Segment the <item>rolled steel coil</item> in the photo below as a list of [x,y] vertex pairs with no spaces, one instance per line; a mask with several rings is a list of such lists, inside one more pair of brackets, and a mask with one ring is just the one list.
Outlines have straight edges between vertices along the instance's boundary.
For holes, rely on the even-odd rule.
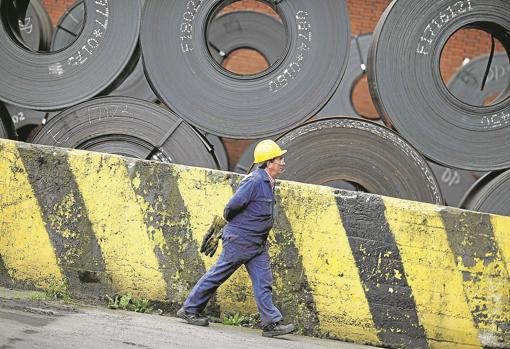
[[461,202],[461,207],[467,209],[482,212],[510,216],[510,170],[503,171],[495,171],[487,174],[476,182],[469,190]]
[[100,97],[69,108],[48,120],[35,137],[33,143],[88,150],[115,154],[143,159],[150,159],[187,165],[211,168],[217,168],[217,163],[207,142],[200,134],[172,112],[153,103],[128,97]]
[[282,55],[286,44],[286,37],[285,28],[282,23],[271,16],[263,13],[252,11],[237,11],[225,14],[216,18],[211,22],[210,29],[208,33],[208,40],[209,50],[214,58],[219,64],[234,51],[238,49],[245,48],[253,49],[258,52],[265,58],[269,65],[274,65]]
[[[119,77],[130,62],[137,46],[141,13],[141,3],[137,0],[116,0],[104,1],[84,0],[87,14],[83,29],[72,44],[68,47],[58,51],[44,54],[29,52],[18,43],[5,25],[0,26],[0,99],[11,104],[38,110],[59,110],[76,104],[95,96],[109,86]],[[2,22],[6,23],[12,1],[0,0],[1,16]]]
[[510,168],[510,99],[505,99],[494,105],[483,107],[477,107],[463,102],[453,96],[442,80],[439,64],[442,50],[450,37],[459,30],[467,27],[486,31],[501,41],[509,53],[510,46],[506,33],[510,32],[510,3],[505,0],[394,0],[386,10],[377,25],[368,58],[368,73],[370,92],[379,113],[392,124],[401,135],[427,157],[446,166],[480,171]]
[[482,81],[488,65],[489,55],[483,55],[472,59],[466,64],[459,68],[449,81],[448,86],[449,91],[456,97],[461,100],[476,106],[483,106],[489,98],[498,96],[495,101],[502,100],[507,97],[502,94],[509,89],[510,83],[510,67],[508,53],[499,52],[494,54],[487,77],[486,83],[483,90],[481,90]]
[[279,134],[314,115],[332,96],[345,70],[349,53],[350,39],[349,18],[344,0],[323,0],[319,1],[291,0],[280,2],[275,7],[281,18],[286,31],[286,43],[283,55],[275,64],[259,74],[248,76],[241,76],[227,71],[214,60],[210,53],[206,34],[210,23],[218,11],[229,1],[206,0],[202,1],[152,0],[146,4],[141,33],[141,44],[147,76],[156,94],[179,115],[194,126],[209,133],[224,137],[247,139],[264,137]]
[[286,169],[280,178],[320,185],[328,185],[345,189],[353,189],[398,198],[439,204],[443,203],[439,186],[432,172],[424,158],[407,142],[393,131],[371,122],[353,118],[332,118],[318,120],[298,127],[279,138],[276,142],[289,152],[285,155]]

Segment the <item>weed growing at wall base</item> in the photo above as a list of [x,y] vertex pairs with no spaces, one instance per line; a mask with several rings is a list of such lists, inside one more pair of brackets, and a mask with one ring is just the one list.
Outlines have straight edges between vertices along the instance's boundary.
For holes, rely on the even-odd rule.
[[[115,295],[113,298],[108,295],[105,296],[107,303],[108,308],[113,309],[118,309],[143,313],[153,313],[154,311],[153,307],[150,305],[150,301],[144,298],[140,299],[134,298],[131,293],[124,295]],[[160,313],[159,309],[155,312]]]

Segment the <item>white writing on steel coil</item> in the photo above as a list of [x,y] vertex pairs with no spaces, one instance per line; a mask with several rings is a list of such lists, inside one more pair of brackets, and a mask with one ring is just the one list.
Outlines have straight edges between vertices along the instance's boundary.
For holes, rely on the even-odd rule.
[[192,41],[193,37],[193,22],[196,14],[201,5],[202,1],[200,0],[189,0],[186,5],[186,10],[182,16],[182,20],[180,24],[179,32],[181,44],[181,51],[184,53],[193,51],[193,45]]
[[19,29],[27,34],[31,34],[33,29],[33,26],[31,22],[31,17],[26,17],[24,22],[20,20],[18,20]]
[[25,121],[26,119],[24,113],[20,111],[20,112],[16,113],[18,114],[11,115],[11,118],[14,124],[16,124],[22,121]]
[[50,75],[55,75],[60,76],[64,74],[64,65],[74,66],[78,66],[83,64],[91,57],[101,44],[105,35],[105,33],[108,27],[109,9],[108,0],[96,0],[95,3],[96,7],[95,9],[96,17],[94,23],[94,27],[92,31],[91,36],[87,39],[85,44],[76,51],[68,58],[63,62],[58,62],[49,66],[49,71]]
[[297,39],[296,53],[293,59],[283,71],[274,79],[269,82],[269,92],[277,92],[286,87],[290,81],[295,79],[302,68],[304,62],[310,50],[312,37],[310,17],[308,12],[304,11],[298,11],[296,14],[297,34],[298,32]]
[[425,28],[419,40],[418,45],[416,52],[423,55],[428,55],[435,39],[438,33],[444,26],[446,24],[459,15],[467,12],[472,10],[471,0],[460,0],[451,5],[447,7],[442,11],[433,19],[430,22]]
[[132,113],[129,109],[127,104],[120,104],[122,105],[114,104],[110,104],[112,105],[87,107],[87,115],[89,123],[90,124],[94,123],[92,122],[113,118],[132,117]]

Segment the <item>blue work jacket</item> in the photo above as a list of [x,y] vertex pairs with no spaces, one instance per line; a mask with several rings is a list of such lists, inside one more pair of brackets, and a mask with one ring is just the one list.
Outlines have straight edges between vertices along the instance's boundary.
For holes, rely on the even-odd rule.
[[235,193],[226,206],[224,210],[224,217],[228,222],[224,229],[223,234],[224,239],[231,237],[246,240],[250,242],[262,245],[267,239],[268,234],[273,225],[273,211],[275,199],[269,176],[264,169],[258,169],[243,179]]

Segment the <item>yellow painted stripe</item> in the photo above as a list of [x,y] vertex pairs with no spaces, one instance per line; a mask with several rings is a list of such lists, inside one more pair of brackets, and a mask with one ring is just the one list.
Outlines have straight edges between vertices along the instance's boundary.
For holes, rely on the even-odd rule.
[[[233,194],[232,186],[225,180],[218,181],[213,179],[214,177],[208,175],[211,171],[195,168],[184,168],[176,166],[175,168],[178,179],[179,190],[189,214],[189,226],[196,241],[200,245],[205,234],[212,221],[214,215],[218,215],[222,216],[224,207]],[[222,310],[227,309],[245,314],[258,312],[251,287],[251,282],[245,268],[241,266],[217,291],[216,296],[217,302]],[[221,253],[221,243],[213,258],[200,254],[208,270],[214,264]],[[246,295],[239,300],[239,294]]]
[[[510,279],[494,234],[489,220],[490,216],[481,215],[471,212],[467,212],[458,216],[472,224],[482,221],[480,225],[479,237],[472,238],[470,234],[473,228],[467,225],[461,232],[465,234],[457,253],[457,268],[465,274],[464,281],[464,291],[468,300],[468,304],[478,327],[482,344],[489,347],[497,346],[502,341],[507,341],[510,337],[500,328],[499,324],[510,324]],[[468,251],[475,253],[464,257],[464,245]]]
[[18,151],[14,142],[4,142],[0,148],[0,254],[10,275],[14,280],[23,281],[41,288],[64,287],[64,279],[58,263],[56,255],[43,221],[41,211],[29,181],[26,170],[22,162]]
[[336,337],[353,341],[380,344],[370,310],[362,286],[355,260],[352,254],[346,232],[342,224],[336,200],[330,188],[305,185],[297,186],[283,182],[280,186],[281,200],[287,218],[295,237],[296,245],[300,252],[307,278],[311,288],[317,311],[321,332],[328,332]]
[[[507,272],[510,276],[510,217],[499,216],[495,215],[491,215],[491,223],[493,228],[493,232],[498,246],[505,264]],[[510,285],[507,287],[510,288]]]
[[454,342],[456,347],[463,345],[470,347],[481,347],[476,328],[464,294],[462,275],[457,269],[454,255],[450,250],[446,231],[437,206],[394,199],[385,197],[386,219],[395,237],[405,269],[406,276],[414,297],[420,322],[425,329],[430,345],[435,348],[450,348]]
[[158,261],[154,251],[157,242],[150,238],[145,225],[143,213],[137,202],[127,171],[125,160],[121,158],[74,150],[69,153],[68,161],[81,193],[87,209],[87,213],[100,247],[107,271],[111,276],[113,285],[121,294],[130,292],[135,296],[140,296],[162,300],[166,298],[166,283],[160,270]]

